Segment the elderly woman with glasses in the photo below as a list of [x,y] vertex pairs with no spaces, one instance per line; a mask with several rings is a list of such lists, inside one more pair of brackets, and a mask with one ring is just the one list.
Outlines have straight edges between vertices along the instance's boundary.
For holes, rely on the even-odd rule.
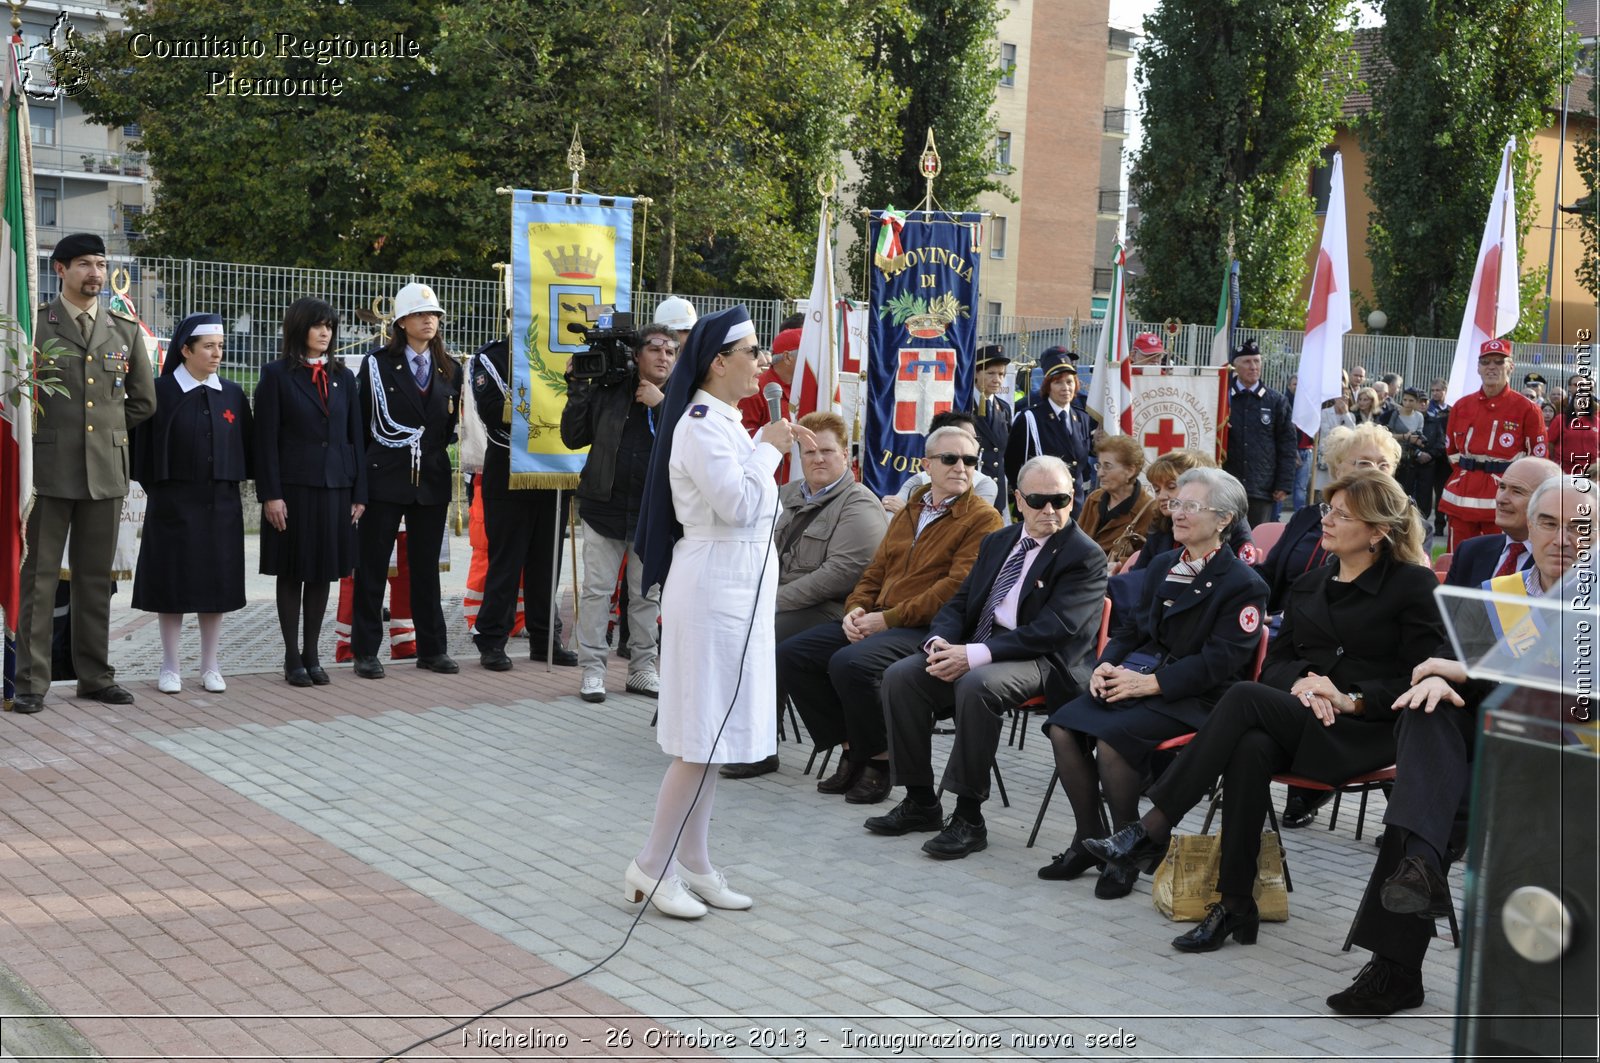
[[[1213,468],[1194,468],[1179,476],[1177,497],[1166,502],[1177,547],[1156,557],[1149,567],[1138,609],[1117,624],[1091,675],[1088,692],[1056,710],[1043,727],[1054,748],[1057,771],[1074,812],[1077,832],[1070,847],[1037,873],[1044,879],[1071,880],[1098,862],[1082,848],[1086,839],[1105,837],[1098,800],[1103,792],[1115,829],[1136,822],[1139,795],[1149,780],[1151,754],[1162,741],[1200,728],[1214,704],[1234,682],[1246,677],[1258,646],[1267,590],[1263,581],[1225,543],[1230,528],[1243,517],[1249,503],[1244,488],[1234,476]],[[1096,886],[1096,896],[1106,900],[1128,895],[1139,875],[1137,868],[1106,865]]]
[[1260,918],[1253,893],[1272,776],[1285,772],[1332,785],[1395,762],[1395,701],[1410,688],[1412,672],[1442,644],[1446,634],[1432,594],[1437,584],[1422,548],[1424,525],[1414,506],[1390,476],[1361,471],[1331,485],[1323,521],[1323,546],[1335,561],[1310,572],[1291,586],[1280,634],[1273,640],[1259,682],[1238,682],[1220,699],[1188,747],[1150,791],[1152,811],[1106,839],[1084,841],[1085,852],[1125,871],[1154,871],[1166,853],[1171,830],[1206,796],[1221,773],[1225,795],[1217,889],[1221,897],[1196,928],[1172,941],[1178,951],[1207,952],[1220,948],[1230,936],[1242,944],[1255,943]]

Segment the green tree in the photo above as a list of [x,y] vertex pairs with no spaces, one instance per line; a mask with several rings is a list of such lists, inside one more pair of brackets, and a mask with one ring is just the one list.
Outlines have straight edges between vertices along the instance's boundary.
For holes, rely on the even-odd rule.
[[[1368,75],[1374,105],[1358,129],[1368,160],[1368,191],[1374,206],[1367,237],[1377,303],[1389,317],[1389,330],[1424,335],[1453,335],[1460,326],[1504,143],[1513,135],[1518,139],[1514,159],[1519,243],[1531,228],[1539,209],[1533,194],[1538,162],[1531,149],[1531,133],[1549,123],[1545,112],[1571,71],[1573,47],[1561,0],[1386,0],[1379,61]],[[1522,316],[1513,339],[1537,339],[1540,327],[1544,269],[1542,265],[1522,273]]]
[[[1575,163],[1583,183],[1583,190],[1572,211],[1577,216],[1583,250],[1578,267],[1579,283],[1600,301],[1600,133],[1592,129],[1587,135],[1577,139],[1575,146]],[[1600,114],[1600,81],[1592,81],[1588,96],[1588,113],[1592,118]]]
[[1130,189],[1142,212],[1135,237],[1144,271],[1130,286],[1139,318],[1212,321],[1230,239],[1241,265],[1242,321],[1251,327],[1290,328],[1303,326],[1305,307],[1301,292],[1306,256],[1317,232],[1308,178],[1332,136],[1353,68],[1345,25],[1353,7],[1351,0],[1165,0],[1145,22],[1146,40],[1139,54],[1137,77],[1143,105],[1144,140],[1130,173]]
[[892,205],[903,210],[919,204],[925,196],[925,181],[918,167],[928,129],[933,128],[942,166],[934,190],[939,205],[950,211],[971,210],[981,192],[1010,192],[996,176],[995,147],[997,129],[992,112],[1001,75],[994,43],[1000,16],[995,0],[909,0],[903,5],[880,5],[871,18],[868,69],[883,82],[899,88],[898,96],[882,96],[892,139],[856,154],[863,175],[850,189],[858,208],[879,209]]

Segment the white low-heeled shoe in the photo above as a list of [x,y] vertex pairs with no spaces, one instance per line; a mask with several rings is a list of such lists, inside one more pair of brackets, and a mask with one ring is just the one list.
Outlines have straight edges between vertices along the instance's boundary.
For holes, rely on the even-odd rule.
[[208,670],[202,674],[202,683],[205,691],[216,693],[225,692],[227,687],[223,676],[217,670]]
[[701,875],[683,869],[680,876],[685,886],[709,906],[729,910],[744,910],[752,907],[753,901],[751,897],[730,889],[722,872],[714,868],[709,874]]
[[631,903],[639,903],[648,897],[655,908],[663,914],[677,918],[694,919],[704,916],[708,910],[706,906],[688,892],[679,876],[669,875],[662,879],[657,887],[657,880],[642,871],[635,861],[631,861],[625,875],[624,898]]
[[158,684],[158,691],[167,694],[175,694],[181,692],[182,686],[181,679],[178,673],[164,670],[159,673]]

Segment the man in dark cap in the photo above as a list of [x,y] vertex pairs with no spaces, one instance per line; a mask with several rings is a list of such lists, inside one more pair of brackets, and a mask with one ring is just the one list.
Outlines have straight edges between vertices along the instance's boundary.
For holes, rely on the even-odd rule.
[[1073,516],[1074,521],[1093,483],[1094,476],[1091,458],[1092,424],[1086,411],[1074,401],[1078,393],[1077,354],[1057,345],[1042,353],[1040,363],[1044,380],[1043,388],[1013,422],[1007,443],[1005,466],[1007,483],[1016,483],[1017,472],[1027,460],[1042,453],[1058,457],[1067,463],[1074,481]]
[[1297,440],[1288,398],[1262,383],[1262,357],[1255,341],[1248,340],[1229,357],[1235,375],[1229,391],[1230,406],[1227,433],[1227,453],[1223,468],[1244,485],[1249,501],[1248,519],[1253,527],[1271,522],[1273,504],[1287,498],[1292,491],[1297,457]]
[[1010,358],[1001,345],[988,345],[978,349],[975,362],[974,401],[972,410],[980,449],[980,469],[986,475],[996,480],[998,487],[995,504],[1003,513],[1008,495],[1005,485],[1005,456],[1012,418],[1011,406],[1000,396]]
[[50,259],[62,293],[39,310],[35,339],[39,367],[57,389],[37,392],[38,427],[34,434],[33,460],[36,495],[27,523],[28,553],[21,570],[15,712],[40,712],[51,681],[51,638],[54,605],[64,551],[71,571],[72,650],[78,696],[116,705],[132,703],[133,695],[116,683],[108,652],[111,573],[123,503],[129,484],[128,430],[151,416],[155,408],[155,380],[136,318],[97,300],[108,274],[103,241],[94,234],[71,234],[59,241]]

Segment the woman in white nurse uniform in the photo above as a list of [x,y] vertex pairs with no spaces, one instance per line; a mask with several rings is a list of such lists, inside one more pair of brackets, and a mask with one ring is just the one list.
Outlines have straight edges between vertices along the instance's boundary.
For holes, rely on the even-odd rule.
[[766,359],[744,306],[736,307],[699,319],[669,380],[657,437],[668,442],[653,454],[636,543],[643,564],[646,587],[663,579],[658,743],[672,758],[658,796],[650,837],[625,874],[625,898],[635,903],[649,897],[656,910],[681,918],[699,918],[709,906],[730,909],[750,908],[752,899],[731,889],[709,858],[708,834],[717,774],[709,765],[760,760],[776,752],[773,618],[778,564],[770,539],[778,510],[775,470],[794,442],[807,443],[812,434],[789,421],[767,424],[752,439],[741,426],[738,401],[756,393]]

